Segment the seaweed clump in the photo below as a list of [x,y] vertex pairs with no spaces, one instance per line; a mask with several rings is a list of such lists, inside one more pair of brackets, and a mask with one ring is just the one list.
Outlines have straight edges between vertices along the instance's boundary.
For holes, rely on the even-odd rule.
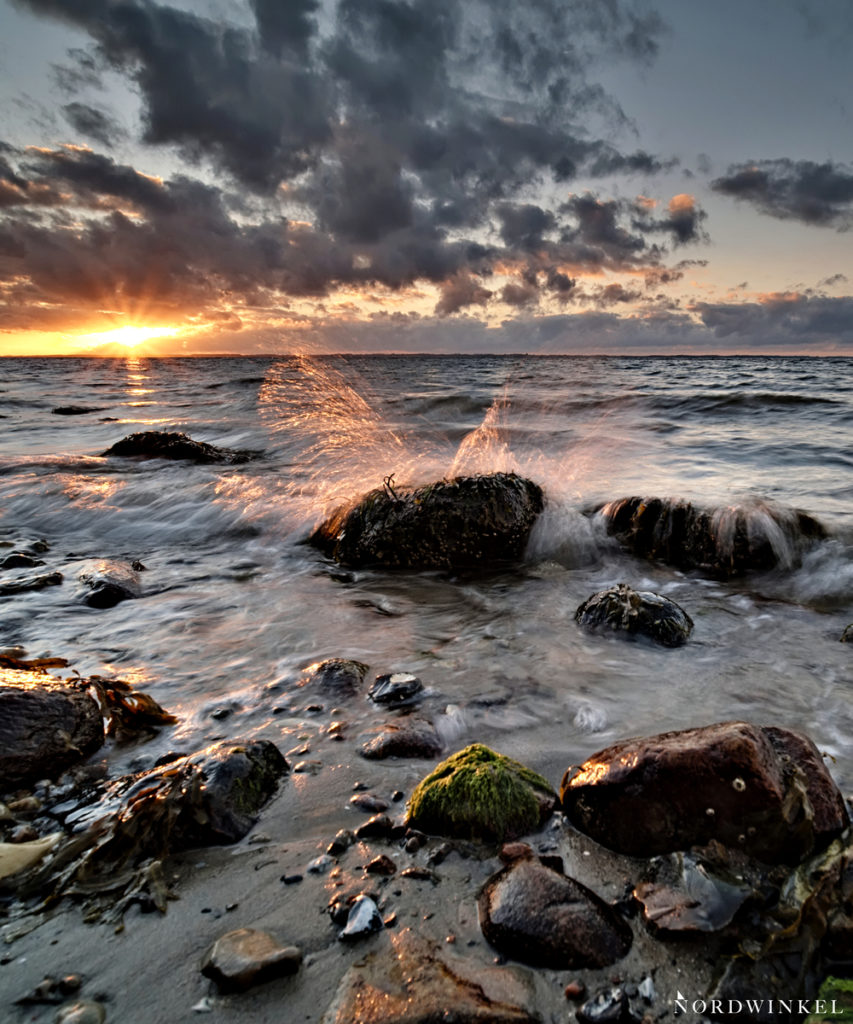
[[443,761],[417,785],[408,804],[407,824],[425,831],[459,838],[498,841],[516,838],[538,828],[552,813],[557,797],[547,780],[526,766],[481,744],[472,744]]

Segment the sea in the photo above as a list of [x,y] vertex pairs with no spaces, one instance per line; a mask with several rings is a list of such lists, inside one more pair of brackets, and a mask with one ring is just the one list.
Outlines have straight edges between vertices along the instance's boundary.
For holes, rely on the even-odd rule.
[[[401,671],[416,673],[426,688],[420,715],[430,718],[449,752],[477,740],[524,761],[558,782],[562,770],[622,738],[734,719],[798,728],[814,738],[845,793],[853,791],[853,644],[838,642],[853,615],[853,365],[850,359],[781,357],[295,356],[147,359],[129,352],[127,358],[0,359],[0,556],[43,540],[46,570],[62,572],[63,584],[0,599],[0,647],[69,659],[68,674],[112,676],[147,692],[180,719],[149,742],[107,751],[116,771],[144,767],[168,751],[189,752],[223,737],[262,736],[314,760],[317,772],[359,762],[359,742],[389,716],[363,696],[326,708],[302,685],[306,668],[328,658],[353,658],[369,666],[369,676]],[[393,487],[497,470],[514,470],[541,484],[547,500],[521,564],[490,573],[400,572],[339,568],[305,541],[331,509],[389,480]],[[631,495],[680,498],[716,508],[745,508],[758,518],[775,506],[806,510],[826,526],[827,538],[800,555],[780,540],[778,569],[727,580],[634,557],[606,535],[595,507]],[[574,612],[589,595],[619,582],[665,595],[684,607],[696,624],[690,642],[677,650],[579,630]],[[141,430],[183,431],[198,440],[259,453],[243,465],[220,465],[104,456],[112,443]],[[87,606],[81,575],[101,560],[142,562],[142,596],[105,610]],[[346,742],[320,742],[332,719],[345,723]],[[27,575],[35,570],[4,569],[0,581]],[[86,409],[71,416],[55,412],[68,405]]]

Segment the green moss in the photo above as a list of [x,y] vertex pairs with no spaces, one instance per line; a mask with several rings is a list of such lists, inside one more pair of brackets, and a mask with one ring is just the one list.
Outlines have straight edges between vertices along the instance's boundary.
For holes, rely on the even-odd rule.
[[416,787],[408,804],[407,824],[425,831],[464,838],[503,840],[517,837],[535,829],[547,815],[542,812],[543,799],[556,797],[548,781],[521,763],[495,752],[481,744],[474,744],[453,755],[440,764]]
[[817,999],[825,1004],[825,1012],[812,1013],[803,1024],[823,1024],[823,1022],[846,1021],[853,1021],[853,979],[828,976],[822,984]]

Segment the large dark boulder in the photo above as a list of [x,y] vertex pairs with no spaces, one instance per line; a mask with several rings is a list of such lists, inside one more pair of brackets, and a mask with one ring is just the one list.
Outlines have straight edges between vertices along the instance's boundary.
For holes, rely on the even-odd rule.
[[498,473],[486,476],[460,477],[413,489],[394,489],[389,480],[385,487],[370,492],[354,504],[337,509],[311,536],[310,542],[343,565],[356,567],[373,565],[397,569],[445,569],[488,568],[517,561],[523,555],[532,525],[544,506],[540,486],[513,473]]
[[797,563],[803,551],[826,536],[826,530],[817,519],[803,511],[766,504],[706,508],[678,499],[647,498],[634,496],[611,502],[596,510],[605,522],[608,533],[616,537],[622,546],[636,555],[656,559],[681,569],[699,569],[723,577],[739,575],[749,571],[788,567]]
[[623,582],[594,595],[580,605],[575,614],[575,619],[582,628],[598,632],[615,632],[627,636],[643,636],[663,646],[674,647],[685,644],[693,629],[693,622],[689,615],[676,603],[662,596],[649,592],[637,592]]
[[789,730],[735,721],[622,741],[595,754],[579,767],[569,767],[562,780],[560,796],[565,813],[577,827],[603,845],[626,855],[643,856],[662,854],[716,841],[769,862],[797,863],[814,850],[823,848],[849,824],[844,799],[825,767],[816,746],[805,736]]
[[0,667],[0,792],[58,775],[67,768],[84,759],[98,749],[104,742],[104,726],[102,713],[96,701],[80,687],[57,680],[43,672],[9,669]]
[[144,431],[129,435],[102,453],[103,456],[131,457],[136,456],[174,460],[186,460],[198,463],[225,463],[234,464],[247,462],[258,454],[254,451],[223,448],[205,442],[197,441],[180,432]]
[[481,928],[486,939],[502,954],[533,966],[561,970],[606,967],[628,954],[632,941],[632,933],[624,919],[589,889],[532,856],[515,861],[489,879],[480,894],[478,901]]

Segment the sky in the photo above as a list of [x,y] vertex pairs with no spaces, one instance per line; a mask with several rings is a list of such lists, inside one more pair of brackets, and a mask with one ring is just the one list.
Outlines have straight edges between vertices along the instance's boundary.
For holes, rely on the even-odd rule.
[[853,2],[845,0],[403,0],[0,0],[0,355],[73,355],[411,351],[427,352],[853,354]]

